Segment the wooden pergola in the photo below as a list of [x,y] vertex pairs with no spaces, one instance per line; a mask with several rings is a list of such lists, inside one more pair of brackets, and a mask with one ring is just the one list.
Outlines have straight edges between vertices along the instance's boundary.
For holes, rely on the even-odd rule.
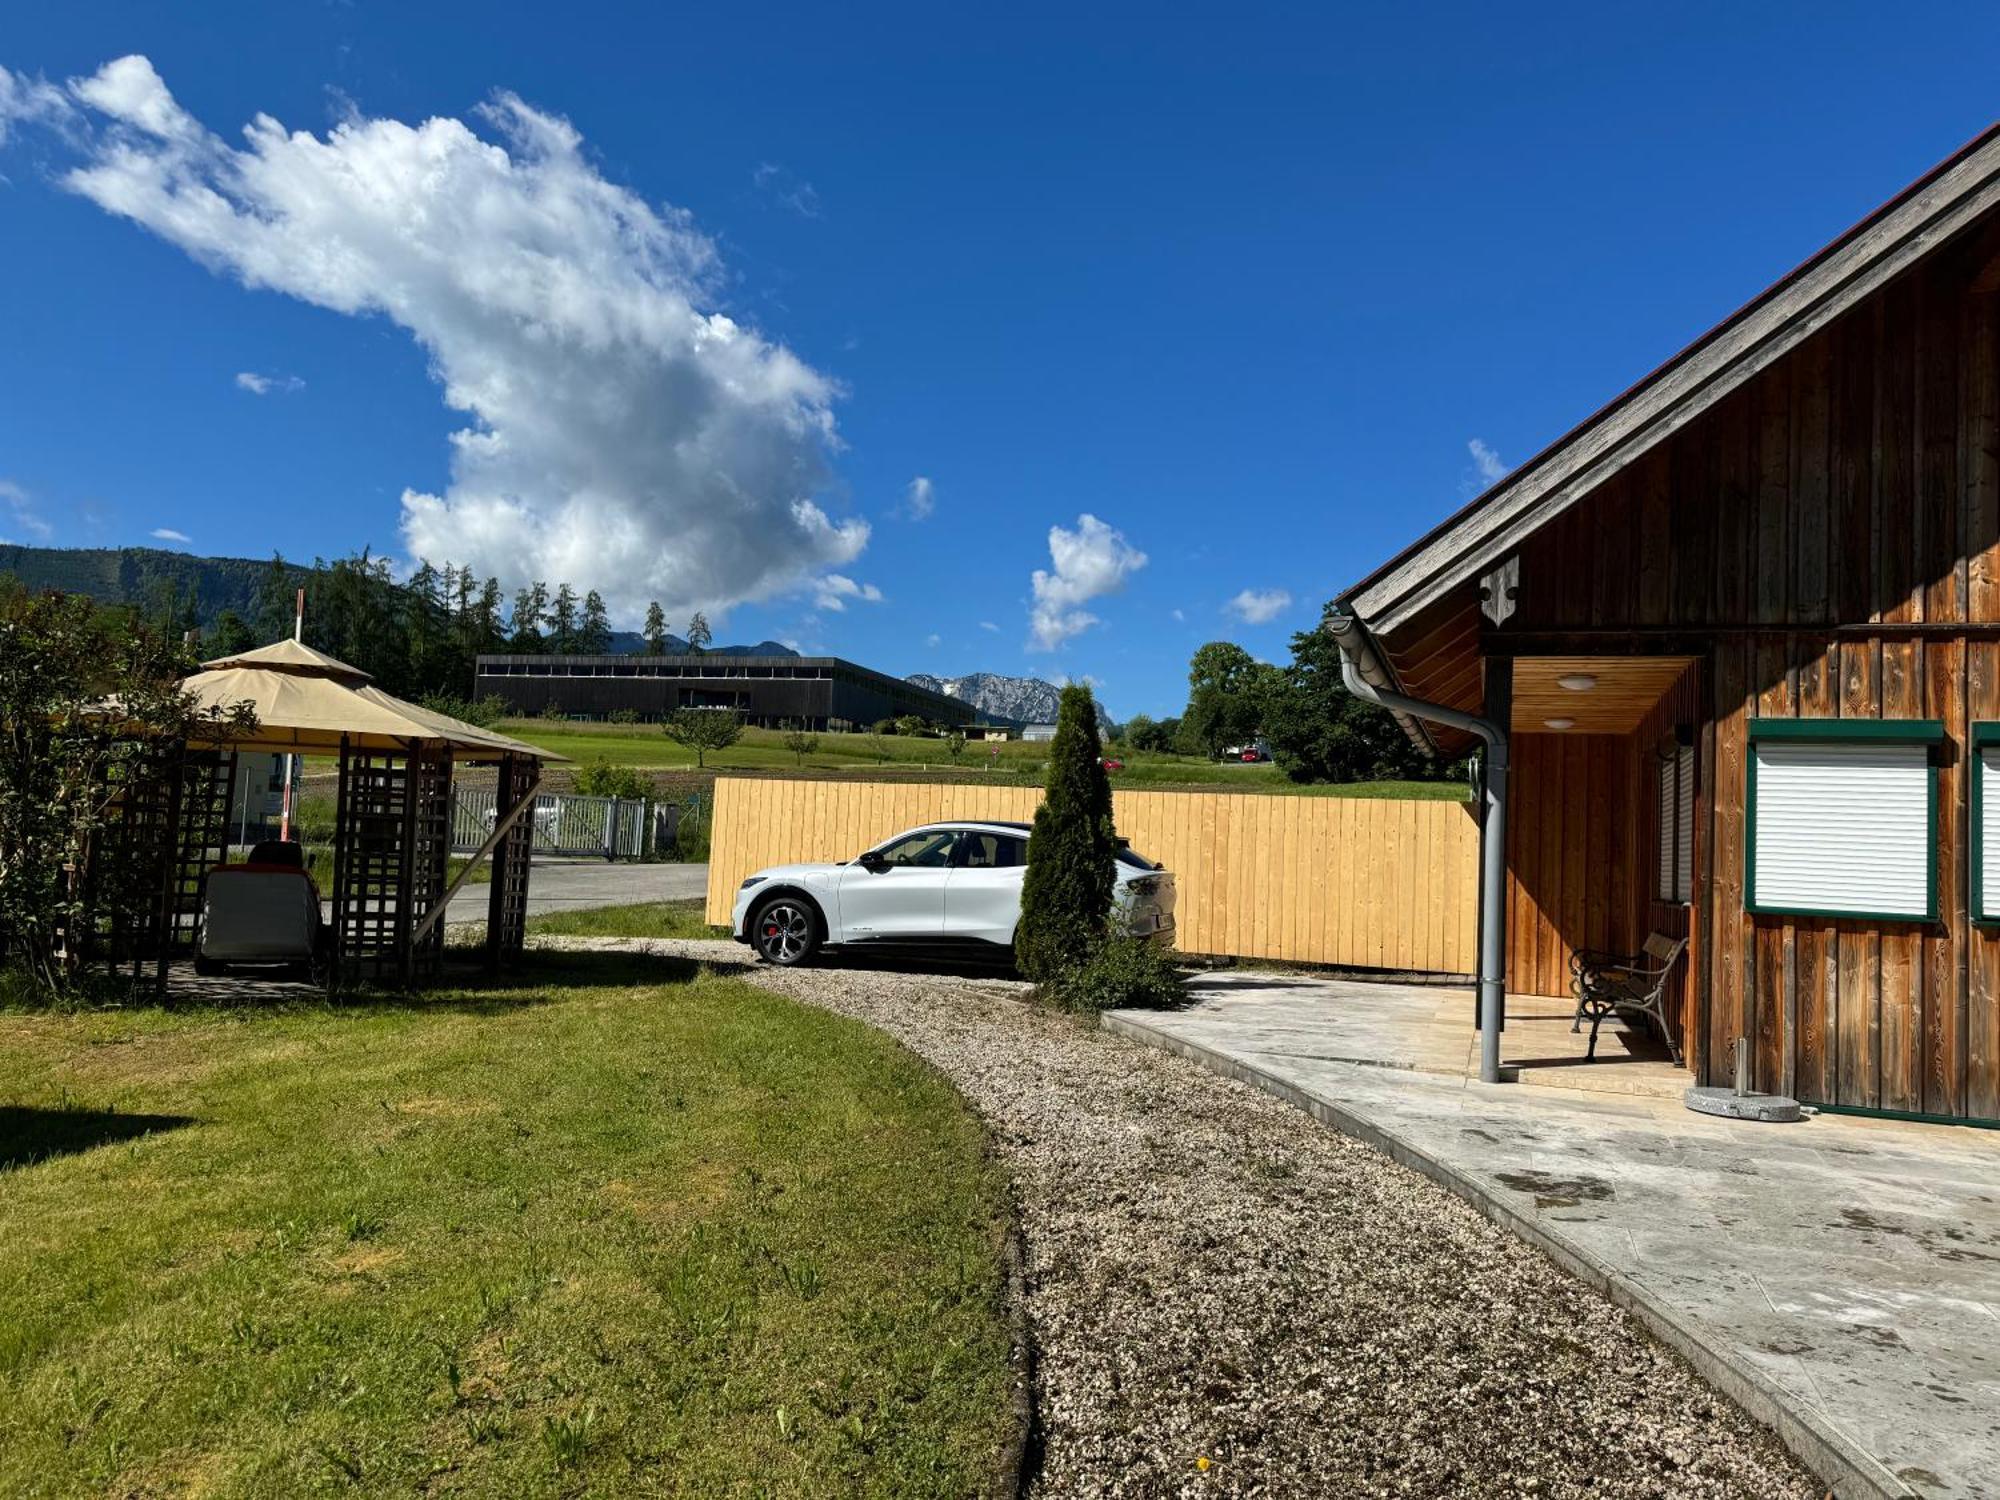
[[[443,954],[443,916],[452,897],[484,859],[493,860],[484,955],[495,971],[518,957],[523,947],[535,802],[544,759],[561,759],[530,745],[395,698],[374,686],[369,674],[296,641],[288,640],[207,663],[181,684],[203,709],[251,705],[257,726],[209,747],[182,747],[163,761],[154,786],[134,787],[125,812],[126,847],[151,849],[161,877],[147,932],[113,942],[113,954],[143,954],[163,983],[169,958],[195,946],[205,874],[228,856],[227,824],[239,752],[271,752],[333,757],[338,765],[332,904],[330,983],[336,988],[365,980],[414,987],[436,979]],[[475,855],[447,885],[454,771],[465,765],[492,765],[499,781],[494,826]]]

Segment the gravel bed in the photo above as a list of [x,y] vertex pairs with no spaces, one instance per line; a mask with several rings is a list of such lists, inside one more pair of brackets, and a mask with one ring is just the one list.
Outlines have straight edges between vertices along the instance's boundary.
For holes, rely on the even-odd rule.
[[[945,1072],[987,1122],[1017,1185],[1027,1257],[1027,1312],[1035,1344],[1040,1457],[1033,1495],[1107,1495],[1813,1497],[1824,1491],[1771,1436],[1611,1304],[1433,1183],[1258,1091],[1028,1003],[1023,984],[865,969],[750,970],[760,986],[879,1026]],[[543,941],[631,948],[742,965],[746,952],[732,942]]]

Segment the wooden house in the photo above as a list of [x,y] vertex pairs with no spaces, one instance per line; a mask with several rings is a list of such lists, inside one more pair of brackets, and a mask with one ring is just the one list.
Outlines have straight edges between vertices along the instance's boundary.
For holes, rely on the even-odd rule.
[[[1379,678],[1404,697],[1502,721],[1511,761],[1506,825],[1505,982],[1510,993],[1564,995],[1577,949],[1635,950],[1654,931],[1689,937],[1675,1010],[1695,1081],[1727,1083],[1737,1038],[1749,1038],[1757,1086],[1825,1107],[2000,1123],[2000,205],[2000,126],[1941,165],[1651,375],[1340,597]],[[1448,755],[1477,746],[1464,730],[1405,713],[1405,727]]]

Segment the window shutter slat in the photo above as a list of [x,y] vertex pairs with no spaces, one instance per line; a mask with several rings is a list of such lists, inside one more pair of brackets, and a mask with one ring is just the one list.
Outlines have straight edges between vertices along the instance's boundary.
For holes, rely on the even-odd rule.
[[1977,915],[1983,919],[2000,911],[2000,748],[1989,748],[1981,751],[1979,773],[1981,780],[1981,815],[1980,846],[1976,856],[1981,860],[1981,910]]
[[1695,783],[1695,753],[1692,746],[1681,746],[1676,755],[1677,784],[1675,819],[1676,870],[1674,884],[1674,899],[1685,904],[1692,900],[1692,840],[1694,821]]
[[1928,913],[1931,844],[1929,751],[1921,744],[1857,744],[1766,741],[1755,745],[1754,902],[1770,909],[1921,918]]
[[1658,832],[1658,856],[1655,895],[1660,902],[1675,900],[1676,880],[1676,763],[1674,759],[1662,757],[1658,764],[1657,826]]

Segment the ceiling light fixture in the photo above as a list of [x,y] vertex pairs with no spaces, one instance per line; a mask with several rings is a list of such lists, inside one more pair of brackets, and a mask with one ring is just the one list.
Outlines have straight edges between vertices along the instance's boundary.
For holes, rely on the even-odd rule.
[[1586,673],[1573,673],[1561,676],[1557,679],[1558,685],[1567,690],[1575,692],[1585,692],[1594,689],[1597,685],[1598,680],[1596,676]]
[[1546,718],[1544,722],[1546,728],[1553,730],[1567,730],[1573,728],[1576,721],[1572,718],[1566,717]]

